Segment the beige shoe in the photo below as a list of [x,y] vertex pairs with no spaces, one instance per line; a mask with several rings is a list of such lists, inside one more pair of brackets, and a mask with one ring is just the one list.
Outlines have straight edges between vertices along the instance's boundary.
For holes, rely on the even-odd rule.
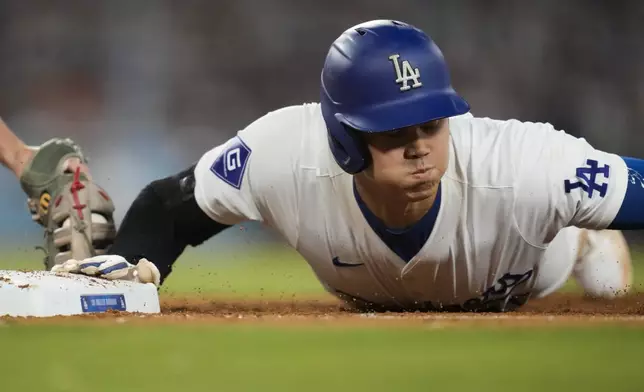
[[625,295],[631,290],[633,281],[632,262],[629,247],[621,231],[611,230],[582,230],[580,237],[579,257],[573,270],[573,276],[583,289],[587,295],[600,298],[613,298]]

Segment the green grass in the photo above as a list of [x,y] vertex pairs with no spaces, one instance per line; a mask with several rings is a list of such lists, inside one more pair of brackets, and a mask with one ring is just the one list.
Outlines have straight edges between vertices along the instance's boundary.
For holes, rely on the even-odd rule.
[[493,329],[489,328],[438,330],[426,328],[356,328],[286,327],[238,325],[146,326],[56,326],[31,325],[0,328],[0,339],[4,355],[0,357],[0,373],[3,391],[120,391],[298,391],[429,391],[433,390],[552,391],[641,391],[644,375],[641,371],[641,354],[644,350],[644,334],[641,330],[614,327],[542,329]]

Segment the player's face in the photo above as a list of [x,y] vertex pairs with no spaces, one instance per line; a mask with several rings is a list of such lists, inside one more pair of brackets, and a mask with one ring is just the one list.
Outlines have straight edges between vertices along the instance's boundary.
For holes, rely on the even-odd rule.
[[447,168],[449,157],[449,124],[448,119],[441,119],[389,132],[363,134],[372,158],[373,163],[365,173],[380,186],[390,188],[396,188],[404,193],[409,201],[419,201],[434,195],[439,182]]

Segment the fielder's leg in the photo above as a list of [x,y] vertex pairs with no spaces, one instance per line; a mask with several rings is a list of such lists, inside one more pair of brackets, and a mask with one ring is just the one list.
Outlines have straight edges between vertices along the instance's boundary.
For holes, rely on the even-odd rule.
[[535,287],[535,297],[544,297],[556,291],[564,285],[571,275],[583,289],[586,294],[594,297],[611,298],[625,294],[630,290],[632,283],[632,265],[629,248],[623,236],[620,231],[606,230],[597,231],[570,227],[561,231],[550,244],[540,265],[539,273]]

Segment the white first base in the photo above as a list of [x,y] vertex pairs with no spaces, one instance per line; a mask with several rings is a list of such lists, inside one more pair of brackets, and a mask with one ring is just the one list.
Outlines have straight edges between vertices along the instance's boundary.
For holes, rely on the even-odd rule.
[[0,316],[44,317],[74,315],[112,311],[118,311],[148,313],[160,313],[160,307],[157,289],[153,283],[146,284],[123,281],[111,281],[74,274],[62,273],[56,273],[45,271],[24,271],[0,270]]

